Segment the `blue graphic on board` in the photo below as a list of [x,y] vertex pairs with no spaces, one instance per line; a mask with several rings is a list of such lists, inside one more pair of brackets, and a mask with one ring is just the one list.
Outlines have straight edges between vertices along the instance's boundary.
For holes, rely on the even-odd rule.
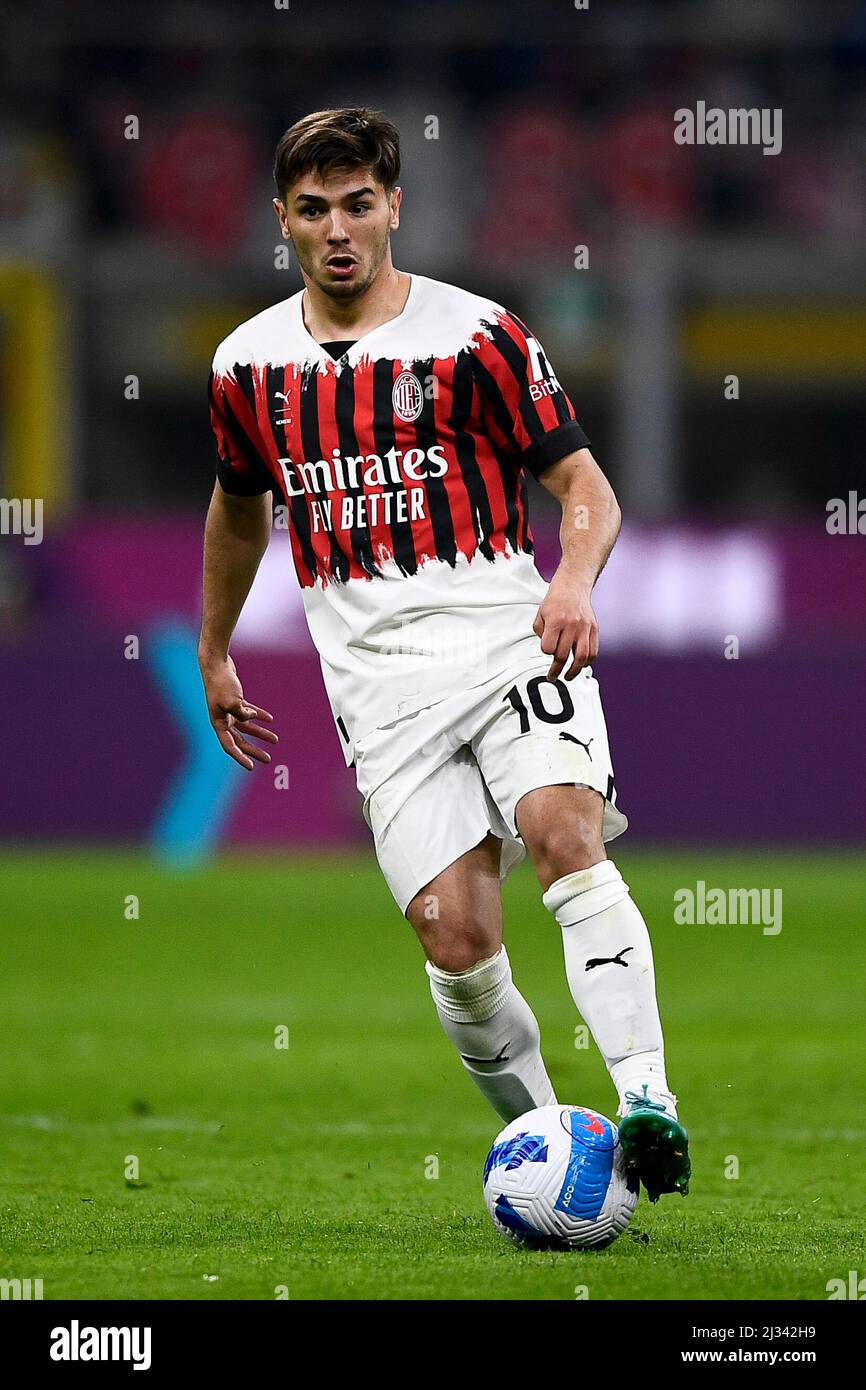
[[186,623],[180,621],[161,624],[145,637],[141,646],[156,683],[186,743],[186,752],[153,825],[151,840],[156,851],[165,861],[186,867],[204,861],[212,851],[243,786],[244,770],[224,753],[210,726],[197,660],[197,632]]

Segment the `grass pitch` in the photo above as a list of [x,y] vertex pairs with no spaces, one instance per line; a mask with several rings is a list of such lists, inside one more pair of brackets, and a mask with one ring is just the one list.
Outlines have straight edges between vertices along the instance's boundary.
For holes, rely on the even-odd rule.
[[[862,1207],[866,1161],[863,889],[864,861],[854,856],[647,854],[617,848],[616,859],[651,925],[671,1080],[693,1142],[692,1196],[640,1203],[629,1231],[608,1251],[583,1255],[521,1252],[504,1243],[489,1223],[480,1193],[481,1164],[500,1123],[466,1076],[436,1020],[418,946],[392,902],[372,856],[230,858],[188,876],[166,871],[142,856],[47,852],[0,857],[0,1277],[42,1278],[45,1298],[273,1299],[286,1289],[290,1299],[573,1299],[584,1285],[590,1299],[825,1299],[827,1282],[863,1266]],[[517,981],[538,1015],[548,1067],[560,1098],[615,1114],[615,1093],[596,1050],[575,1049],[576,1016],[565,984],[559,928],[543,907],[534,875],[523,865],[505,886],[506,938]],[[757,926],[676,926],[673,892],[700,879],[710,885],[783,889],[783,930],[769,937]],[[138,921],[124,916],[130,894],[140,901]]]

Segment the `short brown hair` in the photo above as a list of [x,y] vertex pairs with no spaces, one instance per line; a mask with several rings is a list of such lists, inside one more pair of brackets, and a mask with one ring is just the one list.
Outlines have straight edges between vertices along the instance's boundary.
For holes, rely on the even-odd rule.
[[364,107],[348,107],[317,111],[302,118],[290,127],[279,140],[275,153],[274,178],[279,197],[283,200],[289,187],[303,174],[313,172],[323,175],[349,171],[360,166],[369,167],[376,179],[390,194],[400,174],[399,134],[395,126],[384,118],[381,113]]

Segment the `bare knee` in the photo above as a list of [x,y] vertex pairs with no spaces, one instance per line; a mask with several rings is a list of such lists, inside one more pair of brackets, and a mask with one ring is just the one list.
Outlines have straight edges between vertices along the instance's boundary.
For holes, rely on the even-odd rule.
[[469,970],[481,962],[497,954],[502,940],[480,932],[467,925],[458,928],[451,927],[440,935],[432,935],[421,941],[429,960],[440,969],[452,973],[456,973]]
[[471,969],[476,964],[495,955],[501,944],[501,925],[496,916],[477,915],[442,903],[436,894],[420,894],[410,903],[406,913],[429,960],[440,969],[453,973]]
[[[571,787],[542,788],[540,793],[529,793],[518,805],[518,825],[542,887],[546,891],[557,879],[600,862],[606,858],[602,834],[603,800],[599,793]],[[558,797],[542,793],[562,793]]]
[[453,973],[466,970],[496,954],[502,942],[502,926],[499,876],[499,851],[501,842],[491,835],[426,886],[409,904],[405,914],[414,928],[429,960],[440,969]]
[[573,827],[567,830],[555,831],[535,845],[532,858],[542,888],[546,891],[554,881],[566,875],[590,867],[606,858],[603,841],[588,828]]

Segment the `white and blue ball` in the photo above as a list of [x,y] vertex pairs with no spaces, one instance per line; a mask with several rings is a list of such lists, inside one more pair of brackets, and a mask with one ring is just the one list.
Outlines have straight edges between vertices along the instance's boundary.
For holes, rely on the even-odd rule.
[[626,1173],[616,1125],[599,1113],[580,1106],[552,1105],[529,1111],[505,1127],[491,1146],[484,1168],[483,1188],[486,1205],[496,1228],[510,1241],[536,1249],[600,1249],[610,1244],[628,1225],[639,1199],[639,1182]]

